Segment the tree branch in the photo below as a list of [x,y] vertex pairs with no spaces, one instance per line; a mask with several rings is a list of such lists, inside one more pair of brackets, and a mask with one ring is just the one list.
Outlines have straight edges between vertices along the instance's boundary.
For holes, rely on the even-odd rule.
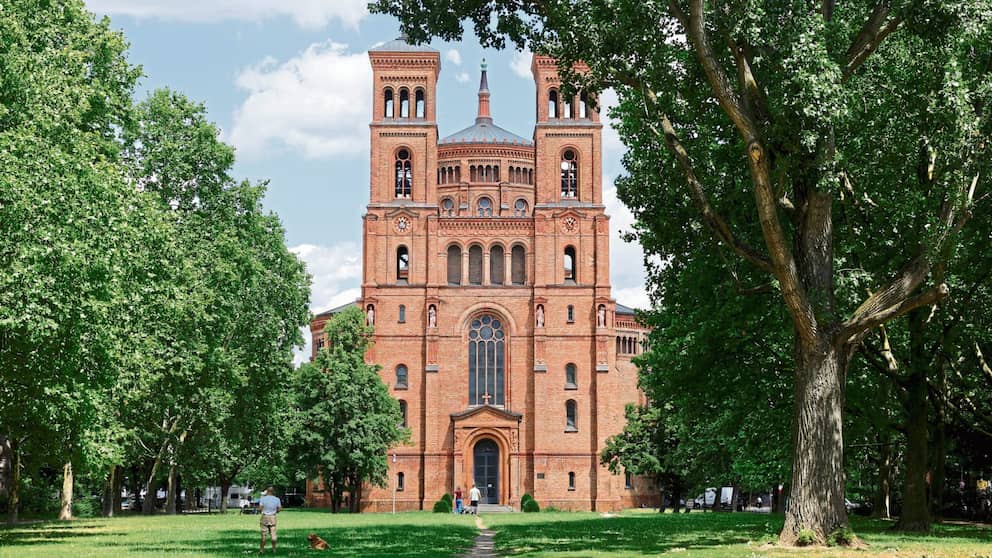
[[842,81],[847,81],[850,77],[869,57],[880,45],[889,34],[896,30],[903,20],[903,15],[898,15],[887,21],[890,10],[888,3],[884,1],[877,4],[847,51],[847,60],[843,72]]
[[769,273],[773,273],[771,263],[767,256],[759,252],[747,243],[740,240],[735,236],[726,222],[712,207],[704,190],[695,172],[687,152],[681,143],[669,118],[665,114],[662,118],[662,125],[665,143],[676,158],[685,177],[694,203],[702,215],[704,223],[729,247],[737,254],[751,262],[760,269]]
[[742,107],[740,101],[730,87],[728,78],[721,67],[710,45],[705,29],[702,0],[690,0],[688,35],[698,59],[720,105],[738,129],[745,141],[759,218],[765,242],[768,248],[772,271],[779,281],[784,301],[791,315],[799,337],[806,343],[815,344],[818,326],[807,295],[799,279],[795,260],[789,250],[777,213],[778,202],[771,179],[767,153],[751,115]]
[[[947,285],[943,283],[935,287],[891,306],[871,312],[858,313],[844,324],[836,339],[842,343],[848,343],[871,329],[920,307],[934,304],[947,296],[949,292]],[[873,295],[866,304],[872,300],[877,295]]]

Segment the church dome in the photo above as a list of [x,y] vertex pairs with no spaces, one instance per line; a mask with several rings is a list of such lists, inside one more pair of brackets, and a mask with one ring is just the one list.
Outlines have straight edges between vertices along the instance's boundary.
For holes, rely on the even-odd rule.
[[479,94],[479,104],[478,115],[474,124],[441,139],[438,145],[473,144],[497,144],[527,147],[533,147],[533,142],[494,124],[489,111],[489,101],[490,93],[488,87],[486,63],[484,59],[481,66],[481,76]]

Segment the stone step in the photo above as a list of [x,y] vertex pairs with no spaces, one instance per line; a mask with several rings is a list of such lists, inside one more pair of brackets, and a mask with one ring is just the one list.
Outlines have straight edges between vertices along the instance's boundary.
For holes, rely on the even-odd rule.
[[480,504],[478,507],[478,513],[511,513],[515,511],[512,507],[503,505],[491,504]]

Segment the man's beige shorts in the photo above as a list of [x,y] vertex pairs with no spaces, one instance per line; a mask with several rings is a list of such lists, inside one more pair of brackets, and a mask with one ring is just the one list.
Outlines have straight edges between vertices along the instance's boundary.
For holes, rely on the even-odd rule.
[[268,534],[273,541],[277,539],[276,528],[276,515],[266,515],[262,514],[260,520],[260,531],[263,536]]

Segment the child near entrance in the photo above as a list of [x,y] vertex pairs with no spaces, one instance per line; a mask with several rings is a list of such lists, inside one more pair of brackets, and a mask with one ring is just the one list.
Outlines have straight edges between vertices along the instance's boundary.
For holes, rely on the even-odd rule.
[[478,505],[481,498],[481,493],[479,489],[473,483],[472,487],[470,491],[470,513],[477,515],[478,511]]
[[455,514],[463,514],[463,497],[461,488],[458,486],[455,491]]

